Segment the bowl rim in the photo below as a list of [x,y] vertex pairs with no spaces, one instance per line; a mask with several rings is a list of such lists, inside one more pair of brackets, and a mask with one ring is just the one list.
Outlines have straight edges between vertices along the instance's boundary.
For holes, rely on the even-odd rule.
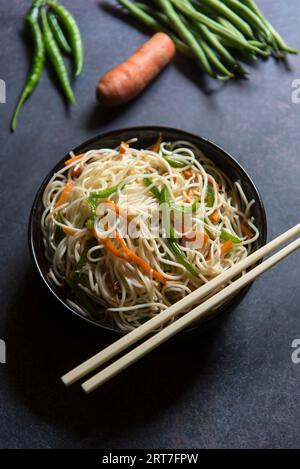
[[[37,191],[30,211],[28,227],[28,240],[31,257],[33,263],[36,268],[43,283],[61,305],[70,311],[73,315],[90,324],[110,333],[121,336],[124,335],[124,331],[111,328],[109,326],[81,314],[72,307],[57,294],[48,278],[45,274],[38,260],[36,251],[37,247],[34,238],[33,233],[35,224],[34,215],[41,201],[41,197],[50,179],[62,166],[71,151],[76,153],[98,141],[107,137],[113,137],[128,132],[141,132],[145,131],[166,132],[173,132],[181,134],[187,139],[190,138],[200,141],[220,153],[232,163],[243,176],[247,179],[253,193],[257,199],[261,211],[260,230],[262,238],[261,245],[265,245],[267,238],[267,220],[266,213],[263,201],[259,191],[256,185],[249,174],[235,158],[221,147],[207,138],[184,130],[169,126],[155,125],[141,125],[115,129],[94,136],[80,144],[63,156],[44,178]],[[227,301],[223,310],[222,305],[218,313],[206,322],[212,321],[227,311],[234,309],[237,305],[244,297],[251,287],[254,282],[252,282]],[[195,325],[183,331],[182,334],[198,329],[201,325]],[[256,263],[259,264],[263,259]]]

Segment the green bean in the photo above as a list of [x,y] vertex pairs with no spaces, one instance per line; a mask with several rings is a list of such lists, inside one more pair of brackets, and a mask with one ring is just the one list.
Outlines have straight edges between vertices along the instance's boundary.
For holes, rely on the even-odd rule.
[[[185,55],[189,57],[194,57],[194,55],[190,48],[170,31],[170,30],[159,23],[155,18],[162,20],[163,15],[157,12],[147,5],[142,3],[137,2],[133,3],[127,0],[117,0],[120,4],[126,8],[132,15],[143,23],[150,28],[156,31],[162,31],[167,33],[171,38],[174,42],[178,51]],[[169,25],[168,20],[164,17],[163,21]]]
[[234,10],[238,11],[247,21],[255,27],[265,35],[267,39],[270,39],[270,33],[268,29],[258,16],[251,10],[246,6],[237,0],[224,0],[224,1],[228,6]]
[[256,4],[251,0],[242,0],[242,2],[246,4],[248,8],[252,10],[261,20],[266,26],[269,30],[272,36],[275,43],[281,51],[287,52],[291,54],[298,54],[299,50],[290,47],[286,45],[286,44],[280,35],[264,16]]
[[81,73],[83,65],[83,45],[80,31],[76,21],[71,13],[63,6],[59,4],[52,0],[47,0],[50,7],[54,12],[67,32],[69,42],[73,53],[75,65],[75,73],[77,77]]
[[71,54],[72,50],[65,37],[64,33],[61,28],[56,16],[53,12],[49,11],[47,15],[48,17],[48,21],[54,37],[58,45],[63,52],[67,54]]
[[209,29],[203,24],[197,23],[201,29],[202,33],[204,37],[212,46],[218,53],[228,65],[230,65],[233,71],[237,71],[241,75],[245,75],[248,73],[234,58],[230,53],[222,44],[218,39],[218,38],[215,34],[211,33]]
[[204,71],[211,76],[215,76],[209,62],[202,48],[193,35],[186,27],[180,19],[173,7],[171,3],[167,0],[159,0],[159,4],[164,13],[166,14],[172,24],[173,28],[175,29],[183,41],[187,43],[193,51]]
[[221,62],[215,54],[213,50],[209,47],[209,43],[213,49],[215,49],[226,62],[230,64],[232,68],[236,68],[240,67],[240,70],[243,75],[245,73],[241,66],[237,63],[226,49],[222,45],[214,35],[209,30],[206,26],[202,24],[197,22],[193,22],[193,25],[196,31],[198,31],[205,41],[200,40],[202,46],[208,57],[210,61],[219,72],[224,74],[224,77],[217,76],[220,79],[228,79],[234,77],[234,74],[229,71]]
[[30,29],[32,38],[34,43],[34,53],[31,68],[19,99],[12,118],[11,127],[12,132],[16,130],[18,115],[23,104],[32,92],[39,81],[45,60],[45,49],[41,32],[38,21],[39,13],[42,6],[45,0],[35,0],[32,4],[30,9],[26,17],[26,21]]
[[46,49],[47,54],[52,64],[61,85],[63,91],[69,102],[73,104],[76,103],[72,89],[69,81],[68,74],[67,70],[65,66],[64,61],[59,48],[56,43],[48,22],[46,10],[42,10],[42,16],[43,38]]
[[[188,23],[186,18],[181,14],[178,15],[181,20],[183,24],[185,24],[186,28],[190,28],[195,34],[195,37],[205,53],[212,67],[222,75],[216,74],[216,77],[221,80],[225,80],[235,77],[222,63],[218,58],[215,53],[206,42],[202,40],[201,36],[203,36],[202,31],[202,25],[194,21],[192,29],[190,24]],[[200,34],[200,38],[197,34],[197,30]],[[184,0],[186,4],[188,1]]]
[[207,26],[214,32],[225,38],[232,40],[232,42],[237,44],[238,47],[249,52],[256,53],[263,56],[267,56],[268,54],[255,47],[250,45],[247,41],[242,39],[218,23],[212,20],[206,16],[202,14],[196,10],[190,5],[183,3],[182,0],[171,0],[174,5],[185,15],[195,20],[199,21]]
[[217,0],[202,0],[204,4],[205,4],[214,9],[214,10],[218,12],[226,18],[233,24],[234,24],[236,28],[242,32],[246,37],[253,38],[253,32],[250,26],[233,11],[224,4]]
[[275,45],[277,45],[280,50],[293,54],[297,54],[299,51],[296,49],[288,47],[279,34],[264,16],[253,0],[241,0],[245,5],[257,15],[269,30],[272,36],[275,43]]
[[241,32],[237,29],[235,27],[232,23],[225,18],[221,17],[218,18],[218,19],[221,25],[228,29],[234,34],[238,36],[242,41],[245,41],[246,39]]
[[218,58],[213,51],[205,41],[202,41],[202,39],[198,38],[198,41],[202,47],[208,58],[210,62],[216,70],[222,74],[222,75],[217,74],[216,77],[220,80],[227,80],[234,77],[234,74],[229,71],[222,63]]

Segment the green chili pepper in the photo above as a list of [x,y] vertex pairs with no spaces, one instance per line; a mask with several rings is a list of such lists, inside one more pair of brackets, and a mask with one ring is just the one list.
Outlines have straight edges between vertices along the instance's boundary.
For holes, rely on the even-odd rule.
[[49,0],[48,3],[50,7],[54,12],[67,32],[69,43],[70,43],[74,59],[76,77],[81,73],[83,65],[83,45],[80,31],[76,21],[71,13],[63,6],[53,1]]
[[[159,199],[160,199],[160,189],[159,191],[158,187],[154,186],[150,189],[150,191],[153,195]],[[152,183],[151,179],[149,178],[144,178],[144,183],[147,187],[151,185]]]
[[38,21],[40,9],[44,3],[45,0],[35,0],[32,5],[26,17],[26,21],[30,29],[32,38],[34,43],[34,53],[30,72],[24,86],[12,118],[11,127],[12,132],[16,130],[17,121],[20,110],[23,104],[32,92],[40,78],[45,60],[45,49],[41,32]]
[[62,30],[56,16],[53,12],[50,11],[47,13],[48,21],[54,37],[58,45],[62,51],[66,54],[71,54],[72,50],[69,44],[68,43],[63,31]]
[[185,254],[181,249],[177,242],[175,240],[175,233],[174,229],[170,223],[170,220],[168,206],[170,207],[170,195],[166,186],[161,191],[161,195],[160,200],[163,205],[162,209],[163,211],[163,221],[166,232],[170,237],[166,240],[169,246],[176,258],[178,262],[182,264],[192,275],[197,276],[199,275],[193,265],[190,263]]
[[46,10],[42,10],[42,17],[43,37],[46,50],[47,54],[52,64],[60,83],[66,97],[71,104],[76,104],[72,89],[69,81],[68,74],[67,70],[65,66],[64,61],[59,48],[55,41],[54,37],[50,28],[47,17]]
[[241,240],[237,237],[224,230],[222,230],[220,235],[220,239],[224,241],[230,241],[235,244],[237,244],[241,243]]

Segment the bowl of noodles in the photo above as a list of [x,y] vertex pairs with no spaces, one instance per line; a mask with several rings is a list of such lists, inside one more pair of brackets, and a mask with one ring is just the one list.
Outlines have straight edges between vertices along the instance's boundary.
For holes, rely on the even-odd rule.
[[[266,216],[261,198],[254,184],[243,168],[226,152],[208,140],[183,131],[165,127],[147,126],[109,132],[84,143],[65,156],[45,178],[36,196],[31,213],[29,227],[29,238],[32,257],[43,281],[51,292],[67,309],[87,322],[113,332],[124,334],[142,324],[247,256],[266,242]],[[247,292],[246,288],[216,307],[212,318],[217,318],[237,304]],[[193,330],[202,329],[196,323]]]

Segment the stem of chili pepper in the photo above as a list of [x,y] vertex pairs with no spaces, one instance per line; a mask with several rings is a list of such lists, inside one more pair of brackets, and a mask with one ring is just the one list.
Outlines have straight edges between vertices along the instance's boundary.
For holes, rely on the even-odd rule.
[[63,52],[67,54],[71,54],[72,50],[69,44],[68,43],[63,31],[62,30],[56,16],[53,12],[50,11],[47,13],[48,21],[54,37],[58,45]]
[[62,88],[67,98],[72,104],[76,104],[75,98],[69,81],[68,74],[67,70],[65,66],[64,61],[59,48],[56,43],[48,22],[46,10],[42,10],[42,16],[43,38],[47,54],[56,72],[58,78],[60,82]]
[[45,59],[45,49],[41,31],[38,22],[39,13],[41,8],[45,1],[46,0],[35,0],[32,4],[30,9],[26,17],[26,21],[30,29],[34,44],[34,52],[31,69],[24,86],[12,118],[11,127],[12,132],[16,130],[17,121],[20,110],[23,104],[32,92],[39,80],[41,75]]
[[71,13],[63,6],[57,3],[52,0],[47,0],[47,2],[51,8],[57,16],[63,26],[66,30],[68,37],[69,42],[73,53],[75,65],[75,73],[77,77],[81,73],[83,65],[83,45],[80,31],[76,21]]

